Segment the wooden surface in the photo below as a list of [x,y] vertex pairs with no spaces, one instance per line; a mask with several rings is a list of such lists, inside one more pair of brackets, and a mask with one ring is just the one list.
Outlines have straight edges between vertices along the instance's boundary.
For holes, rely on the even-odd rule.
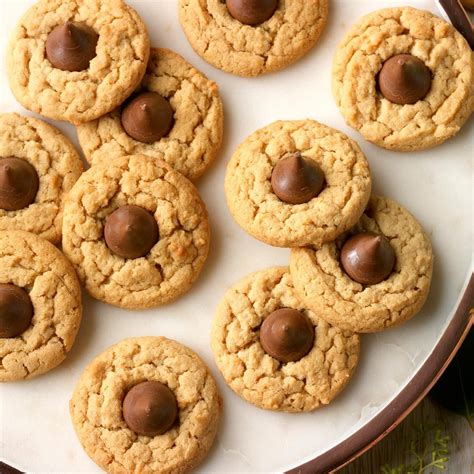
[[474,434],[467,420],[463,417],[449,412],[435,404],[426,398],[418,406],[398,427],[373,448],[344,469],[340,470],[337,474],[369,474],[382,473],[382,466],[389,465],[392,469],[409,462],[410,457],[407,453],[410,448],[410,443],[419,436],[419,429],[426,430],[433,426],[440,427],[444,434],[450,435],[449,448],[449,460],[444,471],[435,469],[422,471],[426,473],[470,474],[474,473]]

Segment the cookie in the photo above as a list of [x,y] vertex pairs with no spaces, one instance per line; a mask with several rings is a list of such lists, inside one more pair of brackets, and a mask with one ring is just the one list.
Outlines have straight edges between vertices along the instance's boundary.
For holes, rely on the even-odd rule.
[[[293,412],[310,411],[327,404],[342,390],[352,375],[358,362],[360,345],[359,336],[348,331],[341,330],[320,319],[297,298],[290,275],[287,268],[276,267],[254,273],[243,279],[227,291],[216,312],[211,335],[211,344],[217,365],[227,383],[237,394],[252,404],[265,409]],[[276,312],[276,322],[270,327],[264,328],[269,319],[274,317]],[[304,324],[309,324],[312,337],[308,340]],[[306,340],[304,349],[300,344],[301,339]],[[302,321],[292,323],[294,317]],[[266,333],[261,343],[263,329]],[[285,333],[290,335],[285,342]],[[269,351],[279,359],[269,355]]]
[[[473,93],[474,75],[473,55],[465,39],[451,25],[428,12],[406,7],[379,10],[364,17],[346,34],[335,55],[333,70],[333,92],[337,103],[347,123],[361,133],[365,139],[381,147],[398,151],[414,151],[436,146],[455,135],[470,116],[474,103]],[[389,79],[381,84],[381,73],[387,66]],[[414,64],[408,63],[398,55],[411,56]],[[394,57],[402,62],[391,66],[387,62]],[[388,97],[380,90],[383,85],[391,92]],[[425,89],[416,91],[420,83],[428,82]],[[395,94],[400,100],[394,102]]]
[[22,230],[34,233],[54,243],[58,243],[61,238],[63,204],[65,197],[82,172],[83,168],[80,158],[73,145],[58,129],[40,120],[11,113],[13,114],[0,114],[0,230]]
[[[179,18],[183,29],[192,47],[202,58],[214,66],[227,72],[241,76],[251,77],[283,69],[301,58],[316,44],[326,23],[328,15],[328,0],[308,0],[267,1],[266,4],[273,4],[267,15],[251,18],[244,18],[238,13],[239,6],[229,9],[224,1],[218,0],[179,0]],[[228,1],[227,5],[242,3],[246,2]],[[254,13],[262,7],[259,5],[253,8]]]
[[120,307],[137,309],[157,306],[173,300],[187,291],[200,273],[208,254],[210,233],[206,208],[197,191],[190,181],[163,162],[147,156],[135,155],[118,157],[111,162],[101,162],[84,173],[71,190],[65,206],[63,229],[63,249],[74,265],[85,288],[95,298]]
[[[229,208],[234,218],[241,227],[254,237],[270,245],[285,247],[312,245],[319,246],[324,242],[333,240],[356,223],[363,211],[370,196],[371,180],[369,165],[359,146],[345,134],[312,120],[298,121],[278,121],[250,135],[239,147],[228,164],[225,180],[225,191]],[[314,191],[308,196],[299,195],[307,187]],[[298,176],[303,176],[303,182],[298,182]],[[321,175],[324,181],[321,189]]]
[[[124,340],[108,349],[93,360],[81,375],[70,402],[70,412],[76,433],[85,450],[92,460],[109,473],[177,474],[188,472],[204,459],[212,445],[217,431],[222,408],[222,403],[215,381],[203,361],[191,350],[175,341],[160,337],[143,337]],[[141,417],[139,403],[152,408],[146,415],[156,415],[156,398],[146,389],[130,400],[131,389],[137,390],[145,382],[159,384],[162,390],[167,392],[168,399],[174,399],[176,420],[171,427],[160,435],[142,435],[130,428],[129,423],[134,426]]]
[[[303,302],[320,317],[342,329],[358,332],[374,332],[400,325],[418,313],[423,306],[427,298],[432,277],[433,257],[430,240],[414,217],[405,209],[392,200],[378,196],[372,196],[367,209],[356,226],[347,234],[340,237],[337,241],[325,244],[321,249],[305,248],[292,250],[290,268],[296,291]],[[370,233],[386,238],[395,254],[395,267],[384,280],[374,284],[360,283],[349,276],[341,265],[341,253],[349,236]]]
[[[213,161],[221,145],[223,132],[223,109],[217,85],[194,68],[176,53],[167,49],[152,48],[147,71],[138,92],[155,92],[170,103],[174,119],[172,127],[161,139],[153,137],[151,142],[137,140],[128,134],[122,123],[124,108],[119,108],[99,119],[77,127],[78,137],[87,159],[91,163],[96,163],[102,160],[113,160],[115,156],[127,154],[145,154],[162,160],[193,181],[201,176]],[[132,115],[132,125],[145,127],[139,113]]]
[[77,277],[72,266],[60,251],[49,242],[33,234],[22,231],[0,231],[0,382],[14,381],[32,378],[47,372],[60,364],[72,348],[80,323],[82,314],[81,291]]
[[150,48],[147,29],[136,12],[120,0],[39,0],[22,17],[12,35],[7,55],[9,82],[14,95],[24,107],[52,119],[68,121],[77,124],[93,120],[113,110],[129,96],[141,81],[145,72]]

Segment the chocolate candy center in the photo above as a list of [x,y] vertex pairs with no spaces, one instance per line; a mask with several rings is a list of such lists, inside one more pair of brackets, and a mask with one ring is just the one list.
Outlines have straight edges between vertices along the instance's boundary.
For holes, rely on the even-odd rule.
[[385,236],[372,233],[359,233],[348,239],[342,248],[340,260],[343,268],[348,275],[355,281],[364,285],[371,285],[379,283],[387,278],[392,272],[394,268],[396,258],[394,250],[390,243]]
[[16,211],[27,207],[35,200],[39,185],[39,179],[36,170],[28,161],[17,158],[6,158],[0,160],[0,208],[9,211]]
[[174,124],[174,113],[168,101],[159,94],[152,92],[146,92],[140,94],[133,99],[124,107],[121,118],[123,127],[128,135],[138,141],[145,143],[151,143],[159,140],[169,133]]
[[409,54],[400,54],[392,57],[384,63],[379,75],[379,88],[385,98],[394,103],[402,105],[407,104],[413,104],[422,99],[427,95],[431,87],[431,72],[421,60]]
[[159,240],[159,230],[154,215],[139,206],[127,205],[119,208],[115,211],[107,218],[105,226],[104,235],[107,246],[115,253],[124,258],[132,259],[144,257]]
[[308,202],[319,194],[324,186],[324,174],[319,166],[315,161],[302,157],[301,153],[297,152],[289,156],[280,160],[274,168],[271,178],[271,182],[274,193],[283,201],[290,204],[300,204]]
[[278,6],[278,0],[226,0],[226,5],[228,10],[232,17],[244,24],[254,26],[258,25],[266,21],[272,17]]
[[148,381],[137,384],[129,390],[124,399],[122,408],[123,416],[129,428],[138,434],[151,437],[165,433],[172,427],[176,420],[178,412],[177,402],[174,393],[164,384],[157,382]]
[[314,330],[313,326],[307,317],[299,311],[289,308],[284,308],[273,312],[266,317],[260,329],[260,341],[262,346],[266,353],[281,362],[291,362],[299,360],[311,351],[314,340]]
[[23,289],[12,284],[0,284],[0,338],[13,338],[18,336],[24,332],[30,325],[34,311],[31,300],[27,292]]
[[92,28],[83,23],[69,22],[58,26],[48,35],[46,43],[46,55],[51,64],[56,68],[67,71],[81,71],[89,68],[90,62],[96,55],[96,48],[99,36]]

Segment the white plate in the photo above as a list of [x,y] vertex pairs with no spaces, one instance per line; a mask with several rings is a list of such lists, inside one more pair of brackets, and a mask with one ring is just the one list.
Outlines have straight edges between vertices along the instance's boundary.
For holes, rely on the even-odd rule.
[[[409,381],[431,351],[447,324],[470,268],[472,240],[472,120],[454,139],[435,149],[417,153],[401,154],[380,149],[366,142],[345,124],[333,100],[331,90],[331,65],[336,46],[347,28],[360,16],[377,8],[401,5],[399,1],[374,1],[332,0],[329,24],[317,47],[298,63],[282,72],[254,79],[238,78],[214,69],[196,55],[187,42],[178,22],[176,0],[129,0],[148,23],[153,45],[174,49],[219,84],[225,107],[225,142],[217,162],[197,185],[209,209],[213,234],[210,256],[202,276],[190,292],[176,302],[161,308],[141,312],[120,310],[92,300],[86,295],[83,321],[75,346],[64,363],[52,372],[30,381],[2,385],[0,403],[0,458],[24,470],[38,472],[101,472],[83,451],[75,435],[68,413],[68,401],[79,375],[91,359],[110,345],[130,336],[161,335],[176,339],[197,351],[211,367],[224,397],[224,415],[215,447],[198,472],[265,472],[289,469],[329,449],[372,419]],[[251,132],[277,119],[297,119],[313,118],[343,131],[358,141],[370,161],[376,192],[394,198],[417,216],[431,238],[436,256],[432,289],[429,299],[422,313],[402,327],[379,334],[363,336],[360,366],[344,393],[329,406],[308,414],[293,415],[263,411],[241,400],[226,385],[217,370],[209,346],[209,333],[215,307],[227,288],[249,272],[278,264],[287,264],[290,251],[266,246],[247,235],[232,220],[225,203],[223,184],[226,164],[237,145]],[[30,0],[0,0],[0,50],[5,51],[9,34],[21,14],[34,2]],[[0,61],[0,112],[26,112],[15,101],[8,87],[4,57]],[[435,11],[434,2],[421,0],[405,3]],[[77,143],[74,127],[64,124],[58,125]]]

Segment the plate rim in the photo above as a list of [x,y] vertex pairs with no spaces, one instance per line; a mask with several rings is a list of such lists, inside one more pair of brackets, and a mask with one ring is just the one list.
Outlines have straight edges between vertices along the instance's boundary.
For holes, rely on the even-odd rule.
[[431,353],[425,361],[400,392],[374,417],[352,434],[328,450],[309,460],[284,472],[287,474],[321,474],[335,471],[346,466],[378,443],[404,420],[423,399],[441,376],[459,349],[470,330],[474,327],[474,271],[471,264],[467,277],[452,318],[443,331]]

